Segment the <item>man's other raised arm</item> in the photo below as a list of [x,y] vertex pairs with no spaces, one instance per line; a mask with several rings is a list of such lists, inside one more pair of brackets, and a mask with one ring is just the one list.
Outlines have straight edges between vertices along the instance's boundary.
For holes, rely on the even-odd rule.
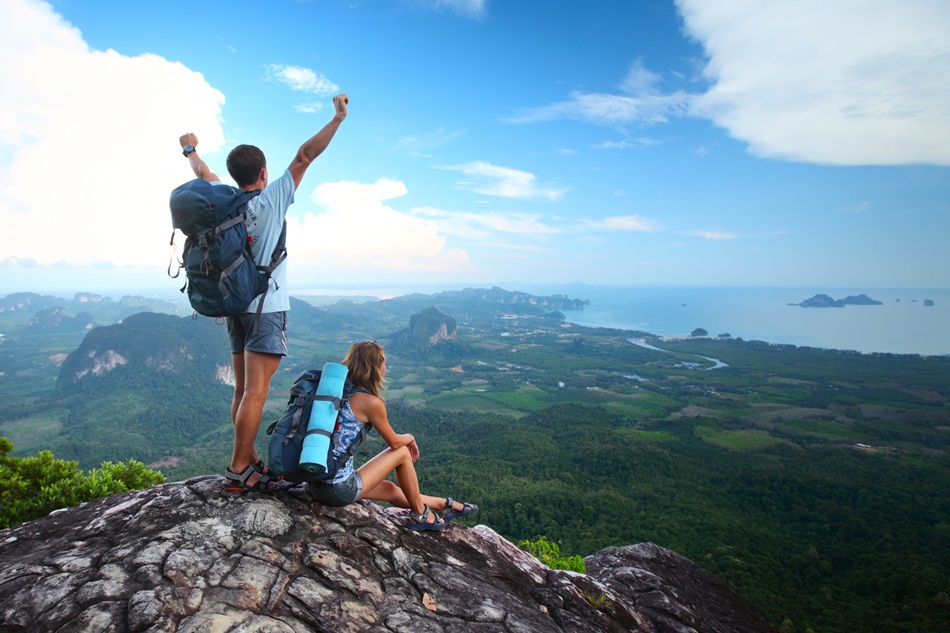
[[201,178],[209,182],[220,182],[220,178],[208,168],[207,164],[198,156],[196,149],[198,143],[198,139],[194,133],[188,133],[181,136],[179,140],[184,154],[187,158],[191,168],[197,177]]
[[295,182],[295,188],[299,186],[306,171],[314,159],[322,153],[327,147],[347,115],[348,97],[345,93],[333,97],[333,102],[335,109],[334,117],[315,135],[302,144],[288,168]]

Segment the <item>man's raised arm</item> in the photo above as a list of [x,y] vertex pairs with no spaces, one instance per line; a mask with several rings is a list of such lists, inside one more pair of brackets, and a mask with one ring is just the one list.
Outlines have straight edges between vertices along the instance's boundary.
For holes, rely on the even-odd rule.
[[220,182],[220,178],[208,168],[207,164],[198,156],[196,149],[198,143],[198,139],[194,133],[188,133],[181,136],[179,140],[184,154],[189,161],[192,170],[196,176],[210,182]]
[[288,168],[295,182],[295,188],[298,187],[307,169],[315,158],[321,154],[328,146],[342,122],[347,116],[348,97],[345,93],[333,97],[335,112],[333,119],[328,123],[315,135],[306,141],[300,148]]

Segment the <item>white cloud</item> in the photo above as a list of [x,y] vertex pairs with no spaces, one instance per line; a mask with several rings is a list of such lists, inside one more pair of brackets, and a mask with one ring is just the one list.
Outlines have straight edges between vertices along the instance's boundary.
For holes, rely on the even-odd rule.
[[763,0],[676,0],[690,34],[703,45],[709,60],[705,72],[712,85],[706,94],[693,101],[692,114],[710,118],[737,138],[749,143],[751,151],[759,156],[831,164],[884,164],[931,163],[950,166],[950,4],[942,0],[836,0],[801,0],[792,3]]
[[592,146],[594,149],[611,150],[623,150],[633,148],[645,147],[660,144],[664,141],[647,137],[640,137],[634,140],[625,140],[617,141],[607,140]]
[[618,87],[624,94],[572,92],[569,100],[535,108],[520,108],[507,121],[513,123],[533,123],[563,119],[571,119],[585,121],[593,124],[614,127],[621,127],[631,124],[655,124],[668,122],[670,118],[684,116],[687,112],[691,95],[681,91],[665,94],[660,89],[661,77],[645,68],[640,60],[636,60]]
[[626,216],[613,216],[594,221],[590,220],[583,222],[587,227],[594,230],[648,232],[654,232],[662,230],[662,227],[655,222],[637,215],[628,215]]
[[535,175],[529,172],[498,166],[482,161],[477,161],[459,165],[443,167],[443,169],[457,171],[476,178],[477,182],[465,181],[457,183],[460,188],[482,194],[517,199],[545,199],[557,202],[566,193],[567,189],[538,185]]
[[690,235],[712,241],[730,241],[736,239],[737,235],[734,233],[717,230],[699,230],[687,233]]
[[294,91],[314,94],[320,96],[325,96],[339,92],[339,87],[322,74],[316,72],[309,68],[292,65],[270,64],[265,67],[267,72],[264,79],[277,81],[286,85]]
[[288,245],[290,273],[296,284],[302,284],[314,274],[322,276],[331,271],[353,277],[387,270],[410,271],[466,272],[472,267],[465,251],[445,248],[446,241],[435,222],[397,211],[385,202],[406,195],[407,189],[404,183],[390,179],[381,179],[371,184],[352,182],[325,183],[317,186],[310,198],[325,210],[319,213],[307,213],[302,219],[288,218]]
[[[708,59],[704,72],[711,85],[704,94],[662,90],[662,78],[637,60],[614,92],[572,92],[568,99],[541,107],[516,109],[508,123],[534,123],[570,118],[623,131],[630,125],[658,125],[686,115],[710,119],[749,146],[751,153],[764,157],[807,162],[848,165],[929,163],[950,166],[950,4],[943,0],[859,0],[776,2],[769,0],[676,0],[689,35],[703,45]],[[599,145],[605,150],[630,147],[630,140]]]
[[[265,68],[265,80],[278,82],[284,84],[294,91],[322,97],[338,93],[341,89],[324,75],[309,68],[292,65],[268,64]],[[293,105],[295,111],[302,114],[311,114],[321,111],[325,105],[319,100],[309,100]]]
[[[162,276],[170,254],[168,237],[172,231],[167,199],[172,188],[191,177],[178,145],[178,135],[192,130],[200,137],[203,153],[213,152],[225,144],[219,116],[225,97],[207,83],[201,74],[152,54],[126,57],[116,52],[90,50],[80,32],[54,13],[49,5],[33,0],[5,0],[0,29],[0,186],[0,230],[3,236],[2,264],[31,260],[42,266],[57,263],[80,265],[107,262],[117,266],[146,266]],[[188,100],[174,97],[189,94]]]

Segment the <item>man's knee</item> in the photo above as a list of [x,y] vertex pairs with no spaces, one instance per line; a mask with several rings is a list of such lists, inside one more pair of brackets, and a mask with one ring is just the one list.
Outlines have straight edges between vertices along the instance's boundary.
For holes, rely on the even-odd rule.
[[271,380],[279,365],[281,357],[276,355],[253,353],[247,353],[245,359],[245,367],[243,389],[246,396],[267,398]]

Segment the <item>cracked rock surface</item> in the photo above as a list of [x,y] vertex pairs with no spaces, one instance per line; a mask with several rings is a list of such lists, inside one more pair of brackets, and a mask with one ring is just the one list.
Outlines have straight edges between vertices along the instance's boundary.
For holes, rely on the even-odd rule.
[[302,485],[272,495],[224,493],[220,476],[205,476],[94,501],[0,532],[0,631],[212,632],[531,633],[613,631],[771,633],[772,629],[712,575],[668,550],[649,544],[604,550],[587,559],[588,575],[551,570],[486,527],[449,526],[441,532],[416,533],[401,526],[403,512],[366,501],[336,509],[313,502]]

